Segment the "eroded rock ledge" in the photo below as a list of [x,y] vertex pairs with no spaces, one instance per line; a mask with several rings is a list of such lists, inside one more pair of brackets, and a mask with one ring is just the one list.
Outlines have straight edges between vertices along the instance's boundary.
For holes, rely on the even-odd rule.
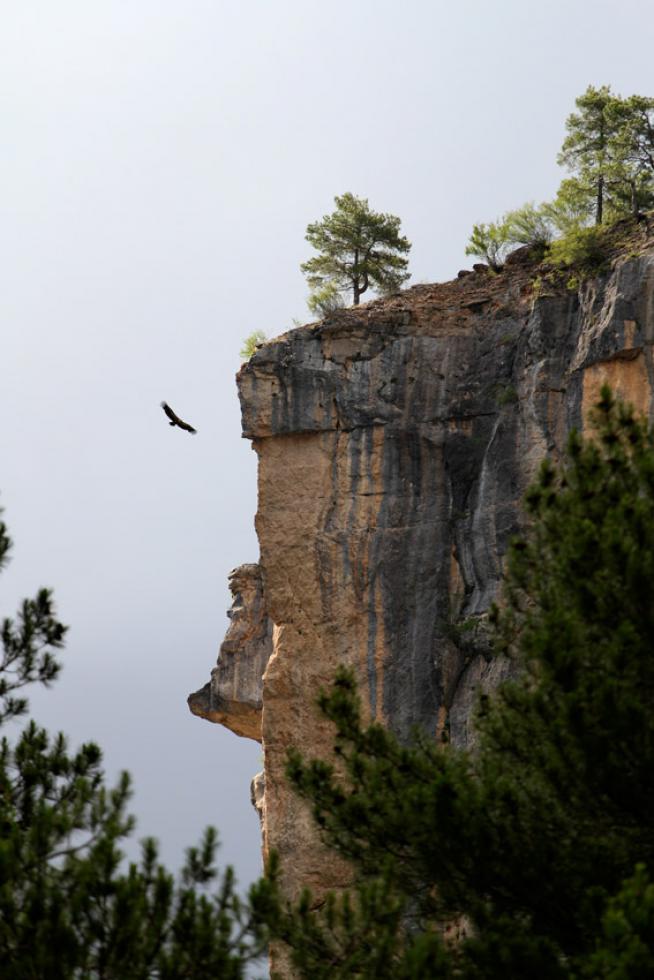
[[232,607],[228,613],[230,625],[220,649],[217,665],[212,671],[210,683],[188,697],[189,708],[193,713],[210,721],[224,725],[239,735],[261,741],[261,727],[263,675],[272,650],[272,624],[265,607],[260,566],[256,564],[245,564],[230,572],[229,584],[233,599]]
[[365,711],[406,737],[414,724],[461,746],[471,743],[470,714],[477,689],[497,685],[507,666],[489,656],[479,624],[498,591],[508,541],[521,524],[520,501],[540,459],[560,455],[571,426],[582,428],[604,380],[652,419],[654,312],[654,248],[641,242],[639,257],[618,256],[609,272],[572,292],[563,285],[538,291],[533,284],[534,270],[518,256],[499,276],[480,269],[448,284],[414,287],[401,294],[292,331],[259,349],[238,376],[244,431],[259,456],[257,529],[264,597],[251,585],[252,609],[265,609],[270,621],[235,613],[210,684],[191,699],[191,710],[258,738],[260,704],[266,791],[258,793],[265,847],[274,846],[280,854],[285,886],[291,894],[306,886],[320,893],[345,881],[345,867],[321,851],[305,807],[290,793],[283,773],[287,748],[297,746],[306,756],[328,754],[332,734],[315,707],[316,695],[343,662],[357,670]]

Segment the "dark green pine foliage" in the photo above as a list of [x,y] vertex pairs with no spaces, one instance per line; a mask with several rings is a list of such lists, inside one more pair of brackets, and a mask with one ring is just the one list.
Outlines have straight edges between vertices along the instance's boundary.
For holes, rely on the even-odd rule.
[[517,678],[480,703],[477,721],[479,743],[474,755],[418,737],[413,746],[403,746],[378,725],[362,727],[353,679],[344,671],[320,704],[335,724],[338,765],[291,756],[288,775],[299,792],[309,800],[327,841],[356,865],[360,887],[345,899],[330,898],[325,910],[313,909],[309,895],[296,907],[277,905],[267,914],[274,933],[287,942],[302,977],[414,978],[605,978],[630,980],[654,975],[654,437],[606,388],[597,411],[595,442],[571,435],[566,463],[559,469],[546,462],[525,500],[531,527],[511,548],[504,604],[493,612],[499,650],[515,659]]
[[308,304],[315,310],[329,296],[340,290],[351,290],[353,304],[358,305],[363,294],[371,287],[383,293],[396,292],[409,277],[407,255],[411,247],[410,242],[400,234],[400,219],[393,215],[371,211],[367,199],[359,198],[349,192],[335,198],[336,208],[332,214],[324,216],[321,220],[308,225],[305,238],[319,254],[300,265],[315,295],[324,297]]
[[585,198],[588,206],[593,200],[596,225],[608,219],[613,220],[630,212],[637,218],[642,209],[651,208],[654,201],[654,99],[636,95],[626,98],[613,94],[607,85],[598,89],[589,86],[584,94],[576,99],[577,112],[570,115],[566,122],[567,134],[557,160],[575,175],[566,182],[568,195],[574,188],[574,195]]
[[[3,980],[176,980],[181,978],[241,980],[248,964],[265,950],[265,935],[235,893],[231,868],[218,875],[214,861],[217,843],[215,831],[209,827],[199,848],[188,849],[185,867],[177,877],[160,863],[155,840],[144,840],[140,863],[125,864],[119,846],[134,826],[126,811],[131,783],[126,772],[113,788],[105,784],[100,749],[91,742],[72,752],[63,734],[52,736],[31,720],[13,740],[5,735],[0,744],[0,975]],[[6,619],[2,625],[2,656],[0,660],[0,720],[4,723],[28,711],[23,689],[32,682],[51,683],[60,669],[54,652],[62,646],[66,628],[57,620],[50,592],[42,590],[34,600],[24,601],[16,621]],[[4,523],[0,522],[0,565],[5,562],[10,544]],[[271,888],[264,885],[258,889],[260,906]]]
[[607,190],[607,171],[612,163],[611,142],[616,130],[611,124],[609,108],[615,98],[607,85],[597,89],[590,85],[584,94],[576,99],[577,112],[570,115],[566,122],[567,134],[558,158],[560,163],[576,173],[580,184],[595,200],[595,224],[602,224]]

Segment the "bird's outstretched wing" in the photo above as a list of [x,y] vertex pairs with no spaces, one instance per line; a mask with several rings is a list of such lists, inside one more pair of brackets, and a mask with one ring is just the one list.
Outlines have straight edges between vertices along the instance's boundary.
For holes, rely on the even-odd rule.
[[184,430],[189,432],[195,434],[197,430],[177,416],[176,414],[165,401],[161,401],[161,406],[169,420],[171,425],[179,427]]

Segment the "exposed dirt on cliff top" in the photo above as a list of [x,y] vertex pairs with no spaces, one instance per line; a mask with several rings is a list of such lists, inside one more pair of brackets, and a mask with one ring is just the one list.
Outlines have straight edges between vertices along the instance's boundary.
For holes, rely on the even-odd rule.
[[647,250],[654,241],[654,212],[650,212],[647,221],[636,222],[629,217],[601,231],[601,247],[604,257],[602,267],[595,272],[578,264],[557,267],[528,246],[520,248],[510,254],[501,270],[496,272],[480,262],[470,270],[462,270],[456,279],[441,283],[415,285],[397,294],[336,312],[313,326],[319,332],[339,332],[344,328],[385,326],[410,327],[410,333],[433,333],[436,325],[438,334],[456,333],[467,328],[472,320],[481,316],[496,320],[528,309],[536,295],[563,295],[583,281]]
[[498,273],[481,264],[461,277],[448,282],[416,285],[396,295],[374,300],[366,304],[340,311],[324,319],[317,327],[322,333],[360,325],[373,330],[376,325],[411,326],[411,333],[433,332],[436,323],[440,334],[465,330],[472,319],[482,314],[497,318],[511,314],[515,315],[516,307],[527,304],[533,291],[534,264],[526,253],[526,264],[515,261]]

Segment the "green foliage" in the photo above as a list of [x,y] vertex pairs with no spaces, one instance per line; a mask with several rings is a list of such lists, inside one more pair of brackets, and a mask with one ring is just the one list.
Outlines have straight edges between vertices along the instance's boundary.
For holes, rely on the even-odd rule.
[[504,406],[518,402],[519,397],[517,391],[513,385],[506,385],[497,393],[497,402],[498,406]]
[[548,261],[553,264],[565,267],[574,267],[583,272],[589,273],[600,269],[606,260],[606,251],[603,245],[601,233],[595,225],[590,227],[573,229],[551,244],[548,255]]
[[322,220],[308,225],[306,239],[319,254],[300,266],[314,293],[330,285],[335,291],[352,289],[354,305],[358,304],[361,296],[372,286],[380,290],[397,289],[410,277],[407,271],[408,261],[404,256],[410,251],[410,243],[400,232],[400,219],[396,216],[371,211],[367,199],[358,198],[350,193],[335,197],[336,209],[332,214],[323,216]]
[[325,282],[324,284],[316,288],[308,299],[307,304],[312,314],[323,317],[328,316],[336,312],[344,307],[344,302],[341,294],[337,286],[332,282]]
[[503,219],[507,241],[514,246],[527,245],[544,248],[552,239],[553,231],[543,206],[537,206],[531,201],[519,208],[508,212]]
[[582,975],[590,980],[647,980],[652,974],[652,951],[654,947],[654,886],[644,865],[638,864],[633,876],[626,880],[618,895],[609,901],[602,920],[602,934],[597,943],[597,949],[585,965]]
[[607,215],[613,219],[629,213],[637,215],[642,207],[651,207],[654,200],[654,100],[640,96],[632,96],[625,99],[612,93],[608,85],[597,89],[590,86],[576,101],[578,112],[571,115],[566,122],[567,133],[559,157],[559,162],[575,173],[578,192],[585,197],[587,207],[594,206],[595,224],[601,224]]
[[[67,628],[55,619],[51,591],[42,588],[34,600],[23,600],[16,623],[7,617],[2,620],[0,638],[2,649],[0,660],[0,724],[24,714],[27,709],[27,699],[15,694],[28,684],[38,682],[48,687],[59,673],[60,666],[56,660],[53,651],[62,647]],[[11,542],[5,522],[0,518],[0,571],[6,565],[11,547]]]
[[596,239],[587,229],[589,224],[611,223],[629,214],[640,219],[643,210],[654,207],[654,99],[636,95],[624,98],[613,94],[607,85],[597,89],[590,86],[576,101],[577,112],[570,115],[566,123],[567,134],[557,160],[573,174],[561,182],[554,200],[537,206],[531,203],[507,213],[496,222],[474,225],[465,254],[481,257],[497,272],[512,247],[530,245],[544,256],[556,235],[563,237],[563,242],[553,242],[554,263],[565,265],[580,263],[589,271],[597,268],[601,262]]
[[258,330],[251,333],[245,340],[239,353],[243,361],[247,361],[251,358],[258,346],[259,346],[265,342],[267,338],[265,332]]
[[9,619],[4,619],[2,626],[2,658],[0,662],[0,724],[12,718],[22,715],[27,709],[27,699],[12,695],[29,683],[38,682],[48,686],[56,677],[61,669],[52,651],[62,647],[66,628],[54,619],[52,596],[49,590],[41,589],[34,600],[23,600],[16,623]]
[[[72,752],[63,733],[51,736],[32,719],[12,741],[6,734],[0,742],[0,959],[3,980],[172,980],[179,978],[241,980],[247,963],[262,954],[266,936],[235,893],[233,873],[229,867],[221,876],[215,867],[216,833],[209,827],[199,847],[188,849],[182,873],[176,878],[159,861],[156,841],[143,840],[141,860],[125,866],[119,846],[135,825],[126,810],[130,795],[130,778],[124,772],[114,787],[106,786],[100,749],[91,742]],[[54,652],[61,648],[66,629],[56,617],[50,593],[44,590],[22,604],[17,620],[4,619],[0,668],[0,718],[3,723],[27,711],[27,699],[16,694],[32,682],[50,684],[61,668]],[[10,543],[4,523],[0,523],[0,565],[5,562]],[[273,884],[261,883],[256,895],[260,906],[273,891]]]
[[530,202],[520,208],[507,212],[499,221],[474,225],[466,250],[466,255],[472,255],[484,259],[494,271],[498,271],[509,252],[516,247],[523,245],[530,245],[536,250],[544,251],[552,236],[552,227],[543,206],[537,206]]
[[[292,952],[292,961],[302,976],[309,976],[314,980],[347,980],[351,977],[384,978],[390,980],[411,975],[397,971],[396,951],[401,941],[401,928],[404,903],[396,893],[391,882],[382,875],[360,886],[355,895],[345,894],[339,898],[330,893],[321,909],[315,909],[309,892],[304,892],[295,908],[279,903],[274,916],[274,931],[278,940],[285,942]],[[440,940],[436,946],[440,952]]]
[[505,256],[509,242],[507,229],[504,221],[475,224],[464,254],[482,258],[494,271],[498,271],[501,266]]
[[570,115],[566,122],[567,134],[558,158],[560,163],[579,175],[582,184],[588,187],[589,191],[595,198],[595,222],[601,225],[603,218],[604,197],[606,192],[607,169],[612,165],[611,139],[614,134],[614,128],[610,122],[609,108],[614,98],[608,86],[603,86],[599,89],[589,86],[584,94],[576,99],[577,112]]
[[587,226],[592,220],[594,207],[589,187],[576,178],[568,178],[561,181],[554,201],[546,203],[542,206],[545,218],[550,224],[554,232],[564,235]]
[[633,214],[637,214],[639,210],[654,207],[654,99],[635,95],[625,99],[615,99],[610,107],[610,121],[615,134],[614,138],[615,156],[620,162],[621,170],[618,175],[616,194],[624,203],[628,202]]
[[[511,977],[566,978],[581,977],[642,978],[654,975],[654,781],[654,660],[650,652],[654,625],[654,435],[604,388],[592,442],[571,434],[566,464],[558,469],[546,461],[526,498],[531,532],[510,547],[504,607],[493,611],[498,650],[514,660],[516,676],[491,698],[481,697],[477,719],[478,747],[474,755],[420,737],[407,747],[378,725],[363,726],[353,676],[343,670],[319,703],[336,727],[336,765],[291,754],[287,773],[299,793],[309,801],[327,842],[357,867],[360,885],[353,896],[330,899],[325,914],[311,910],[310,898],[268,917],[274,933],[289,943],[299,976],[448,978],[490,980]],[[462,924],[465,935],[453,945],[440,937],[440,925]]]

